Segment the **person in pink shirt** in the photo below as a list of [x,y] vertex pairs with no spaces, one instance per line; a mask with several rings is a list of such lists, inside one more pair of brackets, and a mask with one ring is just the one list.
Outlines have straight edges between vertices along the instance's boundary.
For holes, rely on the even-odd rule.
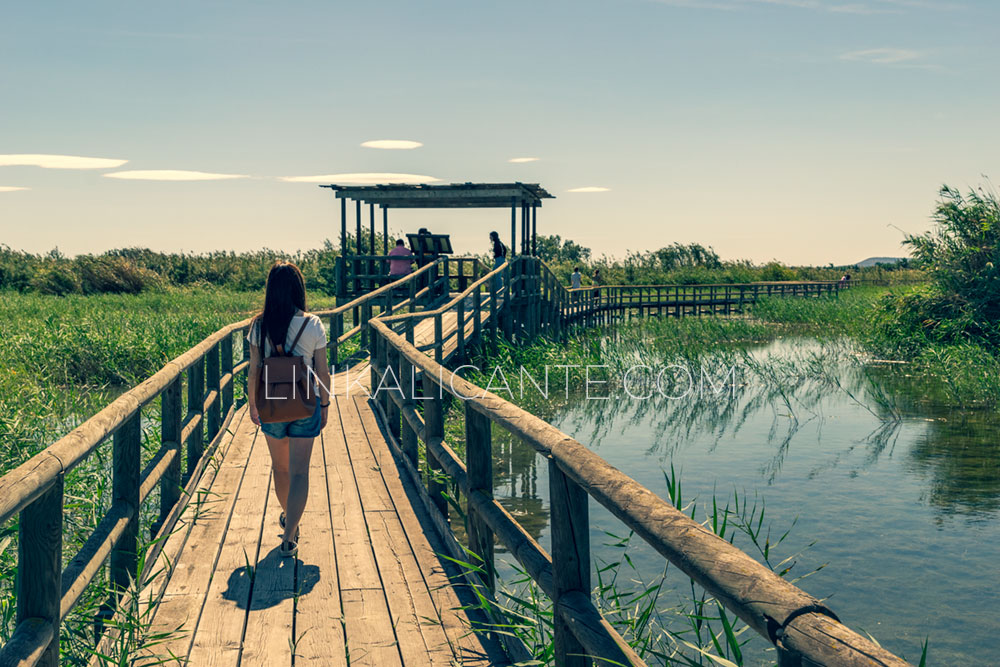
[[396,241],[396,245],[393,250],[388,253],[389,257],[405,257],[405,259],[389,259],[389,276],[390,280],[394,281],[411,273],[412,256],[410,250],[405,246],[405,242],[401,239]]

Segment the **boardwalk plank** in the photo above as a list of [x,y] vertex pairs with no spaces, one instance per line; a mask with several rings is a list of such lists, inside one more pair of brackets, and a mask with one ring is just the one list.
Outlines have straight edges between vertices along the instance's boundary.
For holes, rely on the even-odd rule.
[[270,474],[269,455],[263,436],[258,436],[257,444],[250,451],[243,483],[240,488],[202,613],[202,618],[194,634],[189,660],[191,665],[214,667],[226,665],[238,665],[253,584],[251,573],[247,571],[247,565],[256,570],[265,508],[270,492]]
[[[301,528],[297,582],[299,595],[296,605],[295,629],[296,647],[295,659],[296,667],[339,667],[346,666],[344,623],[330,512],[332,503],[328,493],[325,452],[325,436],[317,439],[311,464],[309,497]],[[331,411],[330,418],[334,418],[335,411]]]
[[381,589],[348,589],[341,592],[342,600],[347,628],[347,653],[351,667],[359,666],[370,667],[393,667],[402,665],[395,635],[389,622],[389,613],[386,604],[385,592]]
[[250,599],[240,663],[241,667],[250,667],[286,664],[291,666],[291,650],[293,643],[293,627],[296,559],[280,557],[281,528],[277,520],[281,510],[273,491],[268,491],[264,516],[262,534]]
[[386,595],[376,564],[364,517],[356,479],[347,448],[342,417],[351,400],[344,397],[335,397],[336,412],[331,411],[329,424],[323,435],[326,458],[328,492],[331,502],[330,511],[341,590],[347,649],[351,664],[362,664],[394,666],[402,664],[386,600]]
[[[355,471],[360,466],[374,471],[359,488],[365,518],[383,586],[389,594],[387,598],[390,613],[404,664],[449,664],[451,654],[435,608],[405,536],[397,513],[380,472],[358,409],[370,412],[366,402],[356,398],[344,411],[343,418],[345,433],[353,433],[347,440],[348,448]],[[387,500],[391,508],[382,509]]]
[[[409,542],[424,583],[429,591],[455,661],[462,665],[493,665],[503,662],[502,649],[473,633],[467,612],[462,609],[470,601],[460,598],[454,585],[465,586],[456,566],[446,565],[439,556],[446,551],[422,504],[417,499],[417,490],[399,468],[371,410],[359,411],[368,434],[379,433],[378,438],[370,434],[368,441],[380,466],[385,484],[397,502],[403,535]],[[358,398],[359,407],[363,400]]]
[[[205,475],[211,475],[210,479],[191,501],[182,518],[187,531],[176,531],[170,540],[179,539],[183,533],[182,552],[174,555],[171,575],[162,600],[156,610],[151,627],[153,632],[166,632],[182,626],[182,632],[157,649],[159,653],[183,656],[188,654],[213,574],[214,568],[239,490],[243,480],[245,467],[241,462],[246,460],[255,443],[257,428],[249,419],[244,409],[225,457],[217,468],[210,468]],[[163,552],[165,556],[172,550],[169,542]]]

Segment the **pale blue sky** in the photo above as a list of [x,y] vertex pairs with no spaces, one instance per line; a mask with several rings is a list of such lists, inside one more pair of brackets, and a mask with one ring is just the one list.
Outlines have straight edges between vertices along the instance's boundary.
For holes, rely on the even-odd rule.
[[[0,166],[0,243],[32,251],[94,252],[124,246],[191,250],[313,247],[339,232],[338,212],[329,191],[280,177],[366,172],[419,174],[452,181],[538,181],[558,197],[539,212],[539,231],[561,234],[609,255],[691,240],[714,246],[724,258],[795,263],[851,262],[873,255],[899,255],[900,232],[925,230],[941,183],[965,188],[999,172],[1000,5],[983,0],[537,0],[533,2],[91,2],[5,3],[0,32],[0,155],[49,154],[129,160],[118,168],[48,169],[32,166]],[[510,229],[506,211],[397,212],[389,221],[397,231],[425,225],[454,235],[459,250],[483,252],[488,229]],[[180,170],[250,176],[231,180],[195,181],[124,180],[103,174],[138,170]],[[360,145],[379,138],[421,141],[414,150],[377,150]],[[568,193],[584,185],[610,188],[606,193]],[[527,155],[537,162],[509,163]]]

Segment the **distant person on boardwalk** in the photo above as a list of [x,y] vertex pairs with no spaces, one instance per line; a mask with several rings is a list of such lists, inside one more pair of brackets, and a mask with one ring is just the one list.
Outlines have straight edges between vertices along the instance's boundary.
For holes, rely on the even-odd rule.
[[[580,271],[580,267],[576,267],[570,277],[570,289],[575,290],[582,288],[582,275]],[[573,292],[571,295],[571,299],[574,304],[580,300],[580,292]]]
[[427,244],[423,237],[431,235],[427,228],[420,228],[417,233],[418,237],[416,249],[417,251],[417,264],[421,267],[430,262],[430,255],[425,254],[424,250]]
[[845,273],[842,277],[839,282],[839,289],[846,289],[850,280],[850,274]]
[[[275,494],[282,509],[278,520],[282,530],[280,556],[291,557],[297,555],[299,526],[308,498],[310,460],[314,441],[327,422],[330,403],[330,374],[327,361],[327,335],[321,320],[307,311],[304,277],[296,265],[278,260],[268,273],[263,310],[252,322],[249,333],[250,355],[248,393],[250,418],[264,434],[271,457]],[[258,409],[258,393],[264,359],[280,355],[301,358],[308,372],[304,382],[311,383],[314,407],[310,416],[287,422],[261,423],[261,415]]]
[[592,282],[595,287],[593,294],[595,298],[600,298],[601,292],[599,288],[601,281],[600,269],[595,267],[592,277]]
[[399,257],[402,259],[389,259],[389,277],[390,281],[394,281],[412,273],[412,255],[408,247],[407,249],[404,239],[398,239],[394,248],[388,254],[389,257]]
[[[492,245],[492,249],[494,260],[494,269],[500,268],[506,262],[507,250],[505,246],[500,240],[498,233],[495,231],[490,231],[489,238]],[[497,275],[494,281],[497,291],[503,288],[503,279],[502,275]]]

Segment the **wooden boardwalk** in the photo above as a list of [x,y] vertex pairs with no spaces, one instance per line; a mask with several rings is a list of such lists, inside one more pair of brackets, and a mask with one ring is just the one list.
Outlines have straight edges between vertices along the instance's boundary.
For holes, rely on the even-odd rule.
[[[192,665],[292,665],[315,665],[503,665],[509,663],[499,643],[469,630],[484,618],[463,608],[473,604],[475,598],[460,582],[459,568],[439,555],[447,552],[409,477],[401,471],[363,391],[345,395],[342,371],[327,425],[315,443],[311,461],[309,499],[302,522],[298,558],[280,558],[279,507],[271,489],[270,461],[265,438],[250,420],[245,407],[235,414],[230,431],[161,556],[162,579],[170,575],[153,620],[155,631],[181,630],[158,653],[172,652]],[[350,377],[368,386],[367,360],[351,368]],[[415,332],[419,341],[427,334],[422,327]]]

